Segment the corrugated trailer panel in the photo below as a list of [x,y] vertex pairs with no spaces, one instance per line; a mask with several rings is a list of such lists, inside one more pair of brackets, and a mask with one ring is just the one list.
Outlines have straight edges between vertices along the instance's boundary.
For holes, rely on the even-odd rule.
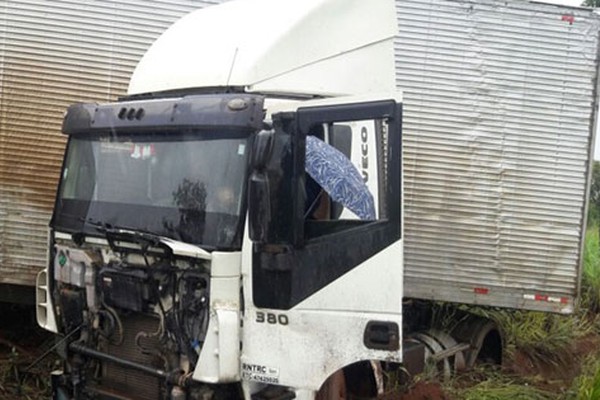
[[219,1],[181,0],[126,1],[22,0],[8,0],[0,6],[0,283],[34,285],[35,274],[45,265],[47,244],[46,232],[54,200],[56,186],[66,138],[60,132],[62,116],[68,105],[80,101],[112,102],[125,93],[129,78],[137,62],[149,46],[169,25],[187,12]]
[[578,291],[588,172],[596,89],[599,18],[590,10],[516,1],[403,0],[397,2],[399,33],[396,43],[397,85],[404,93],[405,296],[409,297],[571,313]]

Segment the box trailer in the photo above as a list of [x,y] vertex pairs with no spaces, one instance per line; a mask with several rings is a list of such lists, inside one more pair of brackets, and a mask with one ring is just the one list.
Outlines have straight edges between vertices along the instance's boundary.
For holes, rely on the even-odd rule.
[[501,361],[502,333],[492,320],[460,314],[446,330],[430,328],[434,301],[571,313],[577,301],[597,101],[598,17],[590,10],[521,2],[309,0],[237,0],[190,13],[176,22],[151,45],[134,70],[125,96],[113,103],[79,102],[68,107],[61,129],[68,138],[50,225],[47,264],[36,276],[37,318],[42,328],[64,335],[64,368],[52,376],[57,398],[129,397],[183,399],[228,398],[343,398],[363,392],[353,382],[363,378],[370,396],[382,388],[383,370],[401,364],[412,373],[423,369],[426,359],[445,371],[474,365],[477,359]]
[[597,107],[599,20],[594,10],[530,2],[408,0],[397,2],[399,34],[396,43],[396,81],[404,96],[405,290],[406,297],[569,313],[573,311],[579,287],[590,170],[592,166]]

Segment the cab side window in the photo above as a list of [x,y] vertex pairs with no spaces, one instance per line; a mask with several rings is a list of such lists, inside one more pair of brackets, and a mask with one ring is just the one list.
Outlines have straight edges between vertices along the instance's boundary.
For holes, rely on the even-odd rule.
[[306,138],[305,173],[305,190],[306,194],[305,213],[305,238],[309,239],[364,223],[385,219],[385,208],[384,161],[387,157],[385,147],[385,120],[364,120],[332,123],[320,125],[311,128]]

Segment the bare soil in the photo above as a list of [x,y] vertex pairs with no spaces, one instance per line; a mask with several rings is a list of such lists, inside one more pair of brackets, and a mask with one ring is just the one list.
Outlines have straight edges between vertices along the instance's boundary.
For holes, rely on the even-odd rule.
[[399,390],[391,392],[379,397],[380,400],[452,400],[444,392],[440,384],[432,382],[418,382],[403,393]]
[[30,306],[0,303],[0,351],[0,399],[4,400],[15,399],[27,399],[34,400],[48,399],[50,395],[49,390],[49,376],[56,359],[53,354],[41,360],[37,360],[53,343],[52,336],[37,326],[34,312],[35,308]]
[[536,360],[532,360],[528,355],[522,352],[516,352],[512,360],[509,360],[504,367],[510,373],[514,375],[526,377],[535,377],[535,385],[541,389],[552,392],[560,391],[570,386],[574,379],[581,374],[583,363],[588,356],[595,354],[600,354],[600,335],[597,333],[591,333],[586,336],[573,343],[565,352],[555,359],[553,363],[542,363]]

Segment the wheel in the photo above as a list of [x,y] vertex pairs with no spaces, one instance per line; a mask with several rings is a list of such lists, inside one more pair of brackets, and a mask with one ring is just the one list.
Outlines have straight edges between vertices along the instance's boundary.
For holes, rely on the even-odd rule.
[[383,377],[380,363],[377,361],[364,361],[349,365],[333,374],[325,381],[315,396],[315,400],[345,400],[370,399],[375,397],[383,392]]
[[343,370],[340,370],[330,376],[323,384],[315,396],[315,400],[345,400],[348,398],[347,394],[346,381]]

